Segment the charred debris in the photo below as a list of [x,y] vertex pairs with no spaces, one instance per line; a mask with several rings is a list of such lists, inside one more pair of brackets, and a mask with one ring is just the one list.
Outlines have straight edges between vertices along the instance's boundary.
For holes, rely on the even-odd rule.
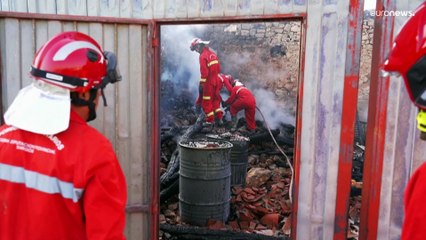
[[[160,196],[160,239],[276,239],[288,239],[290,235],[292,211],[290,188],[292,176],[291,169],[273,139],[289,158],[292,165],[293,160],[295,127],[288,124],[281,124],[279,128],[268,130],[264,121],[257,121],[257,130],[253,133],[246,132],[244,118],[239,118],[238,131],[230,132],[226,120],[224,126],[211,129],[206,129],[196,122],[199,115],[195,113],[190,95],[183,92],[177,95],[167,92],[167,104],[161,104],[161,131]],[[181,158],[179,151],[179,142],[183,140],[187,141],[196,140],[219,140],[249,140],[248,148],[247,171],[244,183],[231,186],[230,212],[227,221],[209,220],[206,226],[193,226],[182,221],[179,211],[179,170]],[[357,239],[361,198],[362,176],[364,156],[364,142],[365,134],[362,134],[362,125],[357,125],[356,133],[352,179],[352,186],[349,215],[348,239]],[[172,82],[166,82],[162,85],[172,84]],[[167,86],[167,89],[173,89],[173,86]]]
[[[291,203],[289,197],[291,174],[288,164],[273,142],[272,134],[287,156],[292,160],[293,152],[295,127],[284,123],[279,128],[268,131],[263,121],[257,121],[257,130],[253,133],[246,132],[244,118],[239,119],[237,132],[230,132],[229,127],[230,122],[225,121],[224,126],[211,129],[203,128],[201,124],[196,123],[199,116],[195,112],[193,101],[188,93],[173,94],[174,91],[166,91],[174,88],[173,82],[162,82],[163,94],[167,95],[167,99],[161,105],[161,145],[160,202],[161,206],[160,213],[160,227],[162,239],[286,239],[290,230]],[[245,183],[231,186],[231,195],[229,216],[225,222],[216,220],[209,220],[206,226],[192,226],[182,221],[179,212],[179,171],[181,159],[179,148],[179,142],[183,141],[216,140],[220,139],[230,141],[248,141],[248,153]]]

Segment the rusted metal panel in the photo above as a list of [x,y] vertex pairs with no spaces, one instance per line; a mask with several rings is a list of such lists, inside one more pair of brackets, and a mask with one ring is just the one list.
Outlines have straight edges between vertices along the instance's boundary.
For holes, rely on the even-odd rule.
[[347,29],[348,29],[349,2],[342,2],[319,1],[308,4],[308,24],[306,50],[304,88],[304,97],[303,101],[300,167],[300,181],[299,190],[298,203],[297,239],[332,239],[334,232],[334,225],[337,179],[340,144],[340,139],[334,136],[340,136],[342,124],[342,108],[345,73]]
[[354,132],[354,127],[356,118],[357,106],[358,87],[360,63],[362,28],[363,12],[364,0],[351,0],[350,2],[347,40],[346,49],[347,50],[346,57],[343,104],[342,113],[339,158],[337,185],[335,218],[334,231],[334,239],[343,239],[347,238],[350,186],[352,171]]
[[[101,104],[98,108],[98,119],[90,124],[98,129],[107,136],[115,147],[118,158],[126,175],[128,186],[128,203],[126,233],[129,239],[151,239],[149,231],[151,214],[145,210],[152,210],[151,201],[152,188],[148,185],[152,182],[150,170],[152,165],[147,155],[151,153],[147,143],[151,143],[146,123],[149,119],[148,111],[150,102],[148,84],[148,72],[149,61],[146,55],[148,32],[146,25],[136,24],[118,24],[79,22],[69,22],[40,19],[36,20],[24,19],[2,18],[0,22],[0,50],[1,56],[3,109],[7,109],[14,97],[21,88],[31,82],[26,76],[35,52],[52,36],[64,30],[77,30],[89,34],[99,42],[105,50],[115,51],[118,57],[123,80],[115,85],[110,84],[105,90],[106,95],[109,106],[104,109]],[[154,174],[157,178],[159,174]]]
[[378,239],[399,239],[402,224],[403,214],[403,194],[410,172],[410,167],[407,160],[413,159],[413,140],[416,135],[415,124],[410,124],[415,122],[416,110],[411,103],[405,89],[402,79],[396,79],[392,78],[390,81],[387,111],[387,117],[383,163],[383,173],[381,185],[379,217],[377,235]]
[[[151,81],[147,81],[147,92],[151,93],[148,98],[152,101],[148,104],[149,110],[152,114],[148,121],[150,128],[148,128],[148,134],[151,138],[149,158],[155,161],[149,161],[151,177],[149,182],[151,195],[150,212],[150,239],[159,239],[159,226],[160,186],[159,182],[160,176],[160,131],[160,82],[159,78],[160,74],[159,66],[158,62],[154,62],[153,67],[147,69],[147,73],[148,79],[154,79]],[[145,47],[146,52],[151,54],[147,54],[147,61],[149,62],[160,58],[160,49],[159,44],[160,26],[155,23],[147,30],[152,34]]]
[[[369,95],[369,108],[366,141],[366,145],[363,180],[362,201],[360,220],[360,239],[377,239],[377,230],[379,214],[381,185],[381,179],[383,167],[383,163],[386,127],[387,109],[387,97],[389,86],[389,79],[380,77],[379,67],[384,61],[385,55],[390,49],[392,42],[393,25],[390,19],[383,19],[377,16],[375,22],[372,66],[370,85],[370,93],[374,93]],[[386,10],[395,10],[394,2],[388,2],[386,6]],[[383,9],[383,2],[379,0],[377,3],[377,9]]]
[[299,202],[299,188],[296,186],[300,186],[300,167],[301,163],[300,162],[301,158],[300,158],[302,142],[301,143],[302,121],[303,103],[305,83],[305,76],[306,48],[305,49],[306,43],[307,19],[303,17],[302,21],[301,32],[301,43],[299,59],[300,68],[299,77],[299,84],[297,100],[298,104],[297,106],[297,110],[295,138],[295,150],[293,162],[294,168],[294,182],[293,195],[293,207],[291,227],[291,239],[296,239],[297,229],[298,216]]
[[281,14],[306,13],[307,4],[307,0],[234,0],[220,1],[208,0],[204,1],[192,0],[172,0],[168,1],[138,0],[98,0],[94,1],[82,0],[54,0],[32,1],[18,0],[14,1],[6,0],[1,0],[1,6],[3,11],[15,11],[35,13],[64,14],[87,16],[100,16],[130,18],[152,19],[153,17],[159,19],[164,18],[175,19],[198,18],[211,18],[225,16],[252,16],[268,14]]
[[165,18],[170,19],[201,18],[213,18],[225,16],[252,16],[268,14],[282,14],[305,13],[307,8],[307,0],[232,0],[220,1],[208,0],[204,1],[192,0],[173,0],[169,1],[137,0],[90,0],[61,0],[31,1],[19,0],[15,1],[3,0],[1,6],[4,11],[15,11],[35,13],[64,14],[86,16],[105,16],[110,17],[133,18],[150,19],[154,18],[159,19]]
[[[381,177],[379,211],[377,227],[377,239],[400,239],[401,235],[401,228],[404,216],[403,205],[403,198],[405,187],[410,176],[416,168],[416,164],[424,161],[426,153],[425,147],[425,143],[419,139],[419,132],[416,128],[416,118],[417,110],[410,100],[402,78],[390,77],[389,82],[387,109],[386,128],[382,163],[383,173]],[[391,34],[383,36],[382,43],[387,44],[389,40],[392,41],[392,37],[396,36],[408,17],[385,18],[384,22],[389,21],[389,24],[394,26]],[[404,0],[395,2],[395,11],[412,11],[423,1],[411,1]],[[384,2],[384,9],[392,9],[393,4]],[[374,225],[370,223],[368,230],[371,230]],[[383,55],[387,57],[387,51]]]
[[21,87],[20,84],[21,83],[20,66],[21,57],[19,53],[19,41],[17,41],[19,38],[19,31],[16,30],[19,29],[19,21],[16,19],[5,19],[2,21],[3,27],[1,44],[2,50],[2,65],[3,63],[2,72],[3,76],[2,77],[2,88],[4,92],[2,94],[3,104],[4,104],[3,108],[5,111],[11,103]]
[[[380,67],[384,61],[392,45],[393,38],[407,19],[403,17],[390,17],[376,16],[371,77],[370,96],[367,135],[367,145],[364,169],[364,183],[361,213],[360,239],[399,239],[403,217],[403,193],[409,177],[413,171],[412,167],[414,163],[424,161],[425,149],[424,144],[418,140],[418,133],[415,126],[416,109],[409,100],[401,78],[385,78],[380,76]],[[380,10],[395,11],[406,11],[413,10],[423,1],[413,1],[402,0],[398,1],[378,1],[377,10],[380,15]]]
[[[129,203],[136,203],[148,205],[149,203],[150,192],[148,186],[141,184],[141,182],[148,183],[150,175],[148,174],[149,164],[147,152],[148,145],[146,140],[147,132],[147,127],[144,123],[148,120],[147,112],[148,112],[147,106],[148,102],[146,96],[147,91],[146,84],[146,63],[143,48],[146,43],[146,39],[141,39],[146,36],[146,29],[143,29],[139,26],[129,26],[129,50],[138,52],[129,64],[129,77],[128,81],[132,83],[130,90],[128,95],[132,104],[128,114],[130,119],[129,124],[131,130],[130,137],[130,163],[132,170],[128,183],[131,194],[129,197]],[[146,222],[146,214],[131,214],[129,226],[132,228],[132,235],[128,238],[133,239],[139,238],[149,231],[148,224],[141,224]],[[132,103],[139,103],[136,106]],[[145,82],[140,80],[145,78]]]

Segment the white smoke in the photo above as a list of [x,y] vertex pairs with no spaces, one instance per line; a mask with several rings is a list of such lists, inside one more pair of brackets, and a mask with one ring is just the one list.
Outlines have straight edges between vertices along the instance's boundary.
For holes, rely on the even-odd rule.
[[206,25],[165,25],[161,27],[161,81],[173,81],[177,86],[177,91],[182,90],[188,90],[192,93],[194,93],[194,98],[198,96],[198,88],[200,76],[199,60],[199,53],[190,50],[190,45],[192,38],[201,37],[197,34],[203,32]]
[[[289,113],[287,113],[281,103],[275,100],[275,95],[271,92],[267,90],[259,88],[252,90],[252,91],[256,99],[256,104],[262,113],[265,118],[265,120],[270,128],[274,129],[279,127],[281,123],[289,124],[295,126],[295,116]],[[256,119],[263,121],[261,114],[257,110]]]
[[[201,37],[207,25],[163,25],[161,29],[161,81],[171,81],[176,84],[176,91],[183,90],[190,91],[194,100],[198,95],[198,88],[200,75],[199,62],[199,53],[190,50],[190,45],[192,38]],[[262,59],[258,49],[249,49],[242,47],[241,50],[234,52],[227,52],[227,55],[218,54],[221,62],[222,73],[230,74],[237,78],[241,76],[250,76],[251,79],[239,79],[254,93],[258,108],[261,110],[270,128],[278,128],[282,123],[295,125],[295,116],[290,113],[286,112],[282,102],[277,101],[274,93],[263,88],[262,84],[258,84],[258,78],[262,78],[263,81],[270,79],[276,79],[276,76],[287,76],[286,72],[279,72],[271,71],[259,72],[261,70],[270,69],[268,62],[269,59]],[[247,74],[247,66],[252,66],[261,76]],[[263,121],[260,113],[256,112],[256,119]],[[214,39],[202,39],[205,40],[215,40]]]

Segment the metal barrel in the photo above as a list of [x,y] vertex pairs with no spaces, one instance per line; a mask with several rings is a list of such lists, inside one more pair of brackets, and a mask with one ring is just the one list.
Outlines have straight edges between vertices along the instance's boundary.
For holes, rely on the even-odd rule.
[[179,203],[180,215],[183,222],[193,225],[202,226],[206,226],[209,219],[220,220],[226,222],[229,216],[231,195],[230,190],[230,178],[231,174],[230,159],[230,153],[232,146],[231,142],[221,141],[198,141],[194,142],[188,141],[183,141],[179,143],[180,154],[179,187],[180,191],[179,196]]
[[231,150],[231,155],[230,159],[231,165],[231,186],[240,185],[245,185],[247,172],[248,160],[248,148],[249,142],[247,141],[231,141],[231,142],[233,146]]

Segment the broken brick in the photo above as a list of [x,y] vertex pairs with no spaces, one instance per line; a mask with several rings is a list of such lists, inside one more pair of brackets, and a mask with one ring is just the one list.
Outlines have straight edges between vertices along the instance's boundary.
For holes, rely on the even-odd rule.
[[265,215],[260,219],[260,223],[261,223],[271,228],[276,227],[274,228],[278,227],[279,219],[280,215],[277,213],[270,213]]

